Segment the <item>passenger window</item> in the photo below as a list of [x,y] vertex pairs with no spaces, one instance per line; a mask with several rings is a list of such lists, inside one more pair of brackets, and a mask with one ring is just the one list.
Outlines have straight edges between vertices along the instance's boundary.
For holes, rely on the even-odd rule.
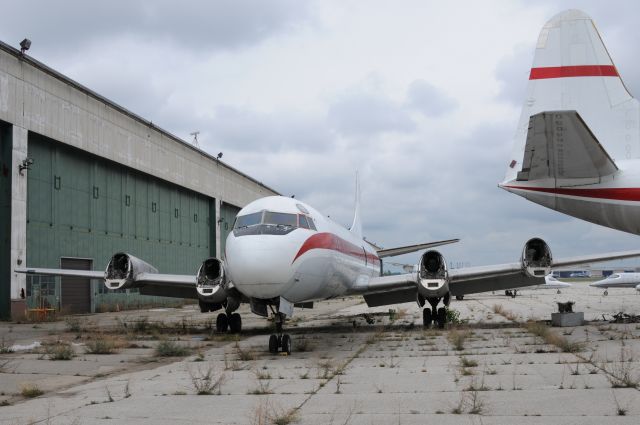
[[311,217],[307,217],[306,216],[309,227],[309,229],[316,231],[317,231],[316,227],[312,218]]
[[298,215],[299,223],[299,227],[302,228],[309,229],[309,224],[308,226],[307,218],[303,215]]

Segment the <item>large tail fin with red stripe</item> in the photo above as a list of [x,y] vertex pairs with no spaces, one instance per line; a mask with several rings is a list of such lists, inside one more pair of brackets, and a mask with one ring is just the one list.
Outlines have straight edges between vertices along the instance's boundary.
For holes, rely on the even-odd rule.
[[[503,184],[505,186],[518,179],[518,174],[523,175],[523,165],[526,159],[525,150],[531,117],[544,111],[576,111],[610,158],[615,163],[621,160],[640,158],[639,105],[626,88],[591,18],[579,10],[567,10],[553,17],[543,28],[538,39],[528,85],[527,94],[515,138],[514,146]],[[557,147],[562,150],[561,142]]]

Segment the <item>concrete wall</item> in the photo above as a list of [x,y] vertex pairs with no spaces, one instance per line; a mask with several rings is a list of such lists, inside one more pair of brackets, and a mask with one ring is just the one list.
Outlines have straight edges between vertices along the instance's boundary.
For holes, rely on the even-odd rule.
[[[189,189],[215,199],[216,217],[219,213],[219,202],[241,207],[258,198],[276,194],[272,189],[220,161],[118,105],[73,81],[0,41],[0,120],[12,125],[13,146],[12,157],[12,204],[11,267],[26,264],[26,210],[27,178],[19,174],[18,166],[27,156],[28,133],[33,132]],[[25,278],[12,272],[11,298],[16,301],[25,285]],[[216,247],[220,247],[220,232],[216,231]]]

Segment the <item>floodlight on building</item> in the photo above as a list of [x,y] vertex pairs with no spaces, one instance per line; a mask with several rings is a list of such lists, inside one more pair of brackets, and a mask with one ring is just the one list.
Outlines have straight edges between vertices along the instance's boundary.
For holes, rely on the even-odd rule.
[[26,38],[20,42],[21,52],[22,55],[23,53],[24,55],[25,51],[29,50],[29,49],[31,45],[31,40],[30,40]]

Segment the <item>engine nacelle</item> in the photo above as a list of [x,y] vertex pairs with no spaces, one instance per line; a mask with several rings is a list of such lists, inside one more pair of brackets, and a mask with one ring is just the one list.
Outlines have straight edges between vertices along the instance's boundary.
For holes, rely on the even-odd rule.
[[431,250],[423,254],[418,265],[418,293],[426,298],[444,297],[449,291],[449,278],[445,258],[437,251]]
[[198,296],[200,300],[209,303],[221,303],[227,300],[226,285],[226,279],[224,267],[222,261],[216,258],[209,258],[203,262],[199,269],[197,274],[196,285]]
[[531,238],[524,246],[521,259],[521,263],[524,271],[528,276],[542,278],[551,273],[552,259],[551,250],[544,240],[537,238]]
[[636,291],[640,292],[640,284],[635,287]]
[[126,289],[136,287],[135,281],[137,276],[141,273],[158,273],[157,269],[144,261],[127,253],[115,253],[112,257],[107,266],[105,273],[105,284],[108,289]]

